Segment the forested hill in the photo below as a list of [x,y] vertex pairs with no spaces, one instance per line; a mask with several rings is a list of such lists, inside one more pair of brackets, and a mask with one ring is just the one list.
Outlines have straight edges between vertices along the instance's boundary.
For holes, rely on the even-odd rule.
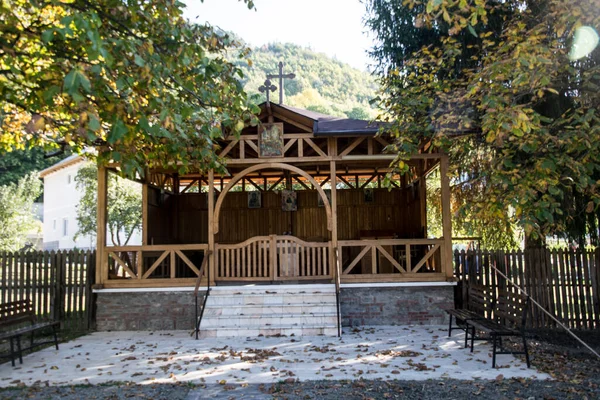
[[[252,61],[252,67],[245,64],[240,64],[243,68],[245,76],[243,80],[247,92],[251,95],[258,95],[257,102],[265,101],[265,95],[260,93],[257,88],[264,83],[267,73],[277,74],[279,61],[285,62],[284,73],[295,72],[295,79],[286,79],[284,84],[285,94],[284,103],[288,105],[320,112],[325,114],[360,119],[369,119],[376,116],[368,101],[373,98],[378,87],[373,77],[368,73],[353,68],[349,65],[333,59],[322,53],[318,53],[294,44],[283,44],[275,43],[253,49],[249,57]],[[271,98],[273,102],[278,102],[278,91],[272,93]],[[275,79],[274,85],[279,85]]]

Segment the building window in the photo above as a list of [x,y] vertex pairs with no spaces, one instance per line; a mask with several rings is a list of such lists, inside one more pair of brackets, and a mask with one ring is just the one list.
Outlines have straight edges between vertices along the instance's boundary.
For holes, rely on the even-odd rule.
[[67,176],[67,183],[70,184],[71,184],[72,178],[70,174]]
[[63,236],[68,236],[68,220],[69,219],[65,218],[63,220]]
[[57,227],[57,221],[55,218],[53,221],[53,230],[56,231]]

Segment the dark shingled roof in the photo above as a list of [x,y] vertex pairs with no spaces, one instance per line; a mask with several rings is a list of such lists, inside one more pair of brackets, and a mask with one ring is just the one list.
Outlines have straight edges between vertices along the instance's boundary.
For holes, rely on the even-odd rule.
[[[300,115],[313,121],[313,131],[315,136],[358,135],[374,135],[379,131],[380,127],[385,127],[387,123],[337,117],[299,108],[271,103],[271,107],[275,110],[281,108],[290,112]],[[266,103],[261,103],[262,108]]]

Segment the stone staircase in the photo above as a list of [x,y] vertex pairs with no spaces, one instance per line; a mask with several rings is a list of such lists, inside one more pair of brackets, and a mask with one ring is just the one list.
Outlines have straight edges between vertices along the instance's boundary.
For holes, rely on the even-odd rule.
[[311,336],[320,335],[337,336],[337,319],[335,285],[329,284],[308,284],[301,285],[245,286],[230,286],[212,287],[200,328],[200,338],[219,337],[249,337],[262,335]]

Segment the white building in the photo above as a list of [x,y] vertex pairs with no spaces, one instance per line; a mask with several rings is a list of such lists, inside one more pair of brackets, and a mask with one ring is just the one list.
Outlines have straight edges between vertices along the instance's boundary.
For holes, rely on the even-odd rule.
[[[77,207],[83,193],[77,189],[75,178],[79,169],[89,162],[83,156],[72,155],[40,172],[40,176],[44,181],[43,232],[43,250],[70,249],[74,248],[83,249],[94,249],[96,245],[96,235],[80,236],[74,241],[74,237],[79,228],[77,221]],[[129,243],[132,245],[141,243],[141,236],[140,232],[135,232]]]

